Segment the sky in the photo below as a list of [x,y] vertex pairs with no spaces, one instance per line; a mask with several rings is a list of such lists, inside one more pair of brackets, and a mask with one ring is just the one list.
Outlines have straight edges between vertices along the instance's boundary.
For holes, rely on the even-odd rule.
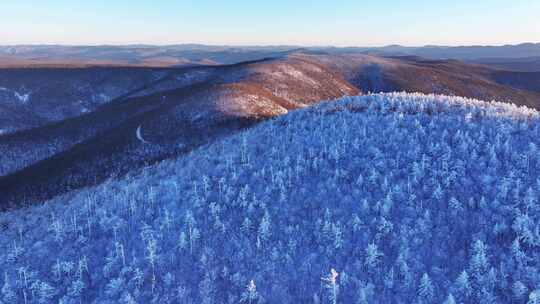
[[410,46],[433,45],[497,45],[527,42],[540,42],[540,0],[379,0],[375,1],[359,0],[275,0],[269,1],[251,0],[73,0],[0,0],[0,45],[27,44],[68,44],[72,45],[127,44],[167,44],[198,43],[216,45],[288,45],[311,46],[380,46],[394,44]]

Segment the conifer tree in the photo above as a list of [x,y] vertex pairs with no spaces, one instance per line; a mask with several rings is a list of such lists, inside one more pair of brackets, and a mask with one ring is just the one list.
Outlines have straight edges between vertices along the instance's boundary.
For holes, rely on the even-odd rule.
[[521,300],[525,297],[528,292],[528,288],[521,282],[520,281],[516,281],[512,286],[512,288],[513,298],[517,300]]
[[1,290],[2,294],[2,297],[5,303],[15,303],[17,298],[16,294],[15,293],[10,284],[7,272],[5,273],[4,274],[4,283]]
[[446,299],[443,304],[456,304],[456,302],[454,296],[450,293]]
[[540,304],[540,290],[535,290],[530,293],[529,298],[527,304]]
[[430,303],[433,299],[435,295],[435,292],[433,284],[431,280],[431,279],[427,273],[424,273],[420,281],[419,290],[418,294],[419,294],[420,299],[426,303]]
[[383,253],[380,252],[377,245],[374,243],[370,243],[366,249],[366,253],[364,263],[364,265],[368,267],[368,269],[373,270],[377,267],[379,263],[381,258],[383,257]]
[[247,286],[241,297],[241,302],[244,303],[252,304],[259,303],[259,297],[260,297],[256,289],[256,287],[255,283],[252,279]]
[[472,287],[470,281],[467,271],[463,271],[458,277],[455,284],[458,291],[463,298],[467,298],[471,295],[472,291]]
[[41,282],[39,286],[38,293],[38,302],[41,303],[49,303],[54,296],[56,295],[56,291],[52,286],[45,282]]
[[265,211],[265,213],[263,217],[259,226],[259,236],[262,241],[263,241],[267,240],[270,236],[270,217],[267,211]]
[[332,268],[330,272],[327,276],[322,278],[322,280],[326,289],[327,289],[329,293],[328,298],[331,304],[337,304],[339,288],[337,281],[338,276],[339,276],[338,272],[334,269]]

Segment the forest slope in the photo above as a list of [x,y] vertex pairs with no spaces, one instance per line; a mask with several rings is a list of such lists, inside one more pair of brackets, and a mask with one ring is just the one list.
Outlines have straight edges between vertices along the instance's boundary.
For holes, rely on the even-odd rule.
[[540,297],[540,234],[539,173],[540,115],[537,111],[501,103],[488,103],[463,98],[416,94],[378,94],[344,99],[293,112],[195,150],[175,160],[167,160],[118,180],[111,180],[96,187],[73,192],[38,206],[0,213],[0,248],[0,266],[6,273],[0,280],[3,302],[78,303],[81,299],[103,303],[240,303],[444,303],[533,303]]

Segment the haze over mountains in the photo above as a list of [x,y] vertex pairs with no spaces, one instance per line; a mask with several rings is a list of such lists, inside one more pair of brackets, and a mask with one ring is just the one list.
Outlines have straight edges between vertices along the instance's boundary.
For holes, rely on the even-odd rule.
[[189,44],[187,45],[159,46],[145,45],[111,46],[65,46],[47,45],[25,46],[0,46],[0,66],[28,66],[95,65],[164,66],[227,64],[237,63],[245,61],[258,60],[264,58],[277,56],[296,47],[245,47],[211,46]]
[[300,49],[331,54],[354,53],[360,53],[387,56],[417,56],[430,59],[455,59],[473,62],[511,62],[515,60],[535,63],[534,68],[516,64],[515,68],[540,70],[538,63],[540,48],[540,43],[524,43],[517,45],[491,46],[438,46],[408,47],[396,45],[381,47],[309,47],[287,46],[211,46],[194,44],[159,46],[147,45],[105,46],[72,46],[50,45],[0,46],[0,67],[82,65],[121,65],[144,66],[165,66],[223,64],[228,64],[279,56]]

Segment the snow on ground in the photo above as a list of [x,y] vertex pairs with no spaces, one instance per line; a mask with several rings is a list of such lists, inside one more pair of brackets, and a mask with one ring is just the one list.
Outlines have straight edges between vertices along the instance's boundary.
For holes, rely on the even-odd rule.
[[10,94],[14,97],[20,102],[24,104],[25,104],[29,101],[31,94],[31,92],[26,93],[22,93],[14,90],[3,87],[0,87],[0,91],[8,92]]
[[27,103],[28,102],[30,97],[30,93],[23,93],[23,94],[16,92],[14,92],[15,95],[19,101],[23,103]]

